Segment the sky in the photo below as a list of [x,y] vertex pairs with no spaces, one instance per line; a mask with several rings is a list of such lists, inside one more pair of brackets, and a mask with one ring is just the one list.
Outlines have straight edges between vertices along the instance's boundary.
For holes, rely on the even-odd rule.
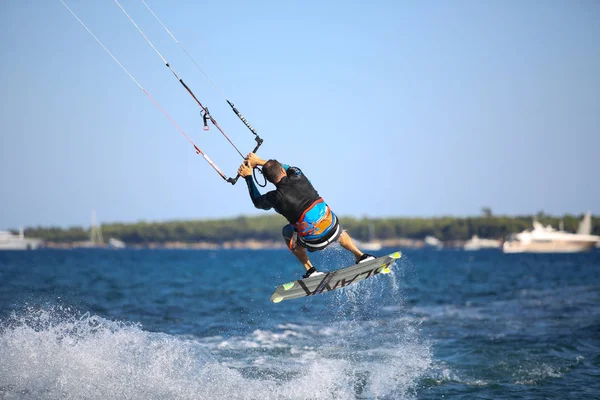
[[[600,72],[600,2],[592,0],[412,1],[215,1],[211,2],[146,0],[220,91],[216,91],[139,0],[122,0],[122,5],[245,155],[254,147],[253,136],[228,108],[221,92],[235,104],[265,140],[258,155],[300,167],[337,215],[361,217],[479,215],[482,207],[490,207],[495,214],[519,215],[541,212],[556,214],[600,213]],[[253,207],[243,181],[233,186],[224,181],[58,0],[0,1],[0,51],[3,61],[0,65],[0,229],[36,226],[88,226],[94,209],[100,223],[217,218],[263,214]],[[204,132],[198,106],[112,0],[64,1],[191,138],[228,175],[234,175],[242,159],[214,127]]]

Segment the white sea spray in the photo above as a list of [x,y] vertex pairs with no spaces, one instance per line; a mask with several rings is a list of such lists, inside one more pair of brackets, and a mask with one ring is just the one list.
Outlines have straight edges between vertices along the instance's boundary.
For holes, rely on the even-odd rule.
[[[54,307],[49,309],[25,309],[0,322],[0,397],[22,399],[304,399],[355,399],[358,391],[363,398],[404,398],[413,389],[415,380],[429,361],[421,356],[419,346],[407,343],[388,348],[384,360],[362,361],[346,355],[335,354],[337,345],[328,346],[321,342],[322,338],[347,334],[348,325],[339,327],[321,337],[318,333],[319,327],[284,326],[280,331],[256,330],[246,337],[230,337],[228,346],[218,342],[144,331],[140,325],[118,322],[85,313],[81,314],[69,308]],[[266,350],[265,356],[236,367],[219,358],[219,350],[229,346],[251,349],[258,347]],[[302,346],[313,333],[317,339],[313,346]],[[245,372],[245,367],[255,367],[260,369],[251,373]],[[289,353],[277,354],[282,346],[290,349]],[[360,382],[360,376],[367,376],[367,382]]]

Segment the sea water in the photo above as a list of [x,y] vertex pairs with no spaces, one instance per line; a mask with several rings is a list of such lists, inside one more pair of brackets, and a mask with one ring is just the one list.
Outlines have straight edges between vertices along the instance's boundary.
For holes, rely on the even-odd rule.
[[[93,250],[0,252],[0,399],[484,399],[600,399],[600,251],[567,255],[506,255],[496,251],[407,250],[389,275],[381,275],[340,291],[274,304],[268,300],[276,285],[300,277],[303,269],[288,251]],[[335,247],[313,256],[317,268],[333,269],[352,264],[352,257]],[[385,249],[377,254],[382,255],[397,249]]]

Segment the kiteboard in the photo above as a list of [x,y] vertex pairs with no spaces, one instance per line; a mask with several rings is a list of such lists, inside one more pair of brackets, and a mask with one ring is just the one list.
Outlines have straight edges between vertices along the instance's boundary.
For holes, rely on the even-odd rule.
[[270,299],[273,303],[278,303],[282,301],[320,294],[330,291],[343,288],[382,273],[386,274],[391,272],[390,268],[395,261],[401,258],[401,252],[396,252],[391,254],[330,272],[324,274],[286,283],[278,286]]

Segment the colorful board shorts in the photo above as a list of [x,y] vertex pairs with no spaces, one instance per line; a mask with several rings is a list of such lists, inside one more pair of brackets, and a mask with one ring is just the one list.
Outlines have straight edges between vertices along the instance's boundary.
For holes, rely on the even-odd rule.
[[338,239],[342,231],[337,216],[332,212],[327,204],[322,199],[318,199],[304,212],[296,224],[289,224],[284,227],[282,233],[291,250],[297,244],[305,248],[310,252],[321,250]]

